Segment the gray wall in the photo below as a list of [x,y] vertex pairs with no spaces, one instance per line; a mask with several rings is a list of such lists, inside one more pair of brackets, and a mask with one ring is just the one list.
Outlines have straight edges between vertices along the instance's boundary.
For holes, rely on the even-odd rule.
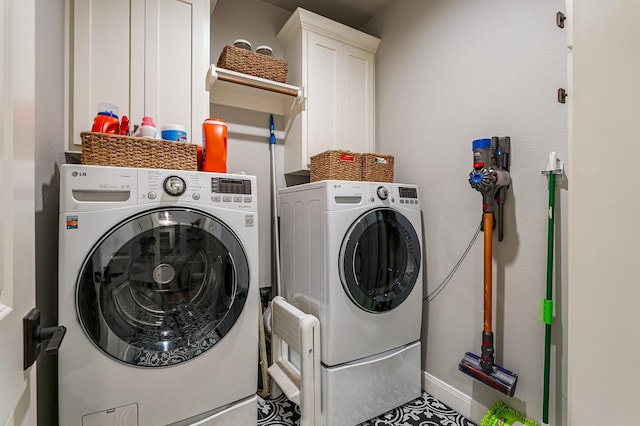
[[[541,174],[550,151],[557,151],[560,158],[567,159],[566,110],[555,102],[555,90],[565,84],[564,34],[554,26],[554,14],[564,6],[561,0],[542,2],[491,0],[480,3],[459,0],[397,0],[364,28],[382,39],[377,57],[377,151],[396,155],[396,181],[419,183],[423,206],[426,265],[425,294],[434,290],[455,264],[473,236],[481,218],[480,195],[471,190],[466,181],[471,165],[471,140],[482,137],[505,135],[512,136],[512,186],[507,203],[506,239],[494,248],[494,275],[497,281],[495,322],[497,361],[520,375],[516,397],[507,403],[535,418],[540,419],[543,327],[538,318],[537,300],[544,297],[545,274],[547,181]],[[37,295],[45,326],[56,320],[58,165],[64,161],[64,0],[36,1],[37,52],[36,97],[36,241]],[[482,247],[481,236],[446,289],[431,304],[426,304],[423,327],[425,372],[428,390],[462,411],[477,403],[489,406],[501,396],[457,372],[457,364],[465,351],[479,352],[482,323]],[[270,286],[270,271],[268,114],[212,105],[211,115],[253,129],[249,134],[230,134],[228,169],[259,176],[260,239],[260,285]],[[272,46],[277,57],[283,53],[275,34],[290,13],[256,0],[218,0],[212,20],[211,61],[215,62],[223,46],[238,38]],[[553,416],[565,425],[565,397],[566,295],[566,191],[561,191],[557,208],[556,312],[553,361],[559,371],[553,379]],[[48,424],[55,415],[55,358],[38,362],[40,424]],[[277,142],[276,163],[282,166],[282,141]],[[282,129],[282,117],[276,117],[276,127]],[[278,186],[284,186],[283,176],[278,176]]]
[[[552,150],[562,159],[567,160],[567,107],[556,102],[556,89],[566,84],[565,34],[554,25],[555,12],[564,8],[564,1],[493,0],[478,2],[459,0],[406,0],[393,2],[364,27],[382,39],[376,58],[377,151],[395,155],[396,180],[418,183],[422,202],[426,264],[425,294],[432,293],[449,273],[466,248],[481,220],[481,197],[467,182],[472,163],[471,142],[475,139],[494,136],[512,136],[512,184],[506,203],[505,240],[494,244],[494,324],[497,363],[519,374],[516,396],[507,403],[539,421],[541,414],[544,326],[539,320],[538,300],[545,297],[548,181],[541,173]],[[466,351],[479,353],[482,326],[483,244],[481,235],[444,291],[430,303],[424,303],[423,340],[427,390],[464,412],[470,411],[477,422],[483,413],[477,403],[489,408],[501,395],[459,372],[456,366]],[[552,419],[566,425],[566,367],[566,190],[561,190],[556,209],[556,302],[553,363],[558,373],[552,379]]]
[[[246,129],[245,133],[230,132],[228,142],[228,151],[227,168],[229,172],[241,171],[257,176],[258,182],[259,233],[260,237],[259,282],[261,287],[272,287],[271,248],[271,211],[269,128],[269,114],[212,104],[211,109],[211,116],[223,119],[233,129]],[[224,46],[233,44],[234,40],[241,38],[251,42],[254,50],[261,45],[268,45],[272,47],[275,57],[283,57],[283,49],[275,35],[290,16],[290,12],[270,5],[258,0],[218,0],[212,17],[211,28],[211,62],[215,64]],[[275,149],[275,157],[278,187],[285,186],[283,174],[283,140],[278,140]],[[283,131],[283,121],[281,116],[275,116],[275,130]]]

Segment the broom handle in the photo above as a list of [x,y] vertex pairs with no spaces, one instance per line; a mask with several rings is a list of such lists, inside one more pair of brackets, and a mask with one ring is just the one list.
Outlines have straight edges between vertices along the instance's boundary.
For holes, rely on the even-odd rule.
[[484,242],[484,331],[488,333],[492,332],[492,242],[493,220],[493,212],[486,212],[483,214]]

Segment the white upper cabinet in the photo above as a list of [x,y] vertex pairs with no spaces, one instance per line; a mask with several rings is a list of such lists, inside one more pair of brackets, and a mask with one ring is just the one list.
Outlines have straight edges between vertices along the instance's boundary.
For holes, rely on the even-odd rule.
[[277,35],[284,48],[289,70],[288,79],[289,84],[303,86],[307,100],[302,110],[295,109],[285,113],[287,131],[284,149],[284,173],[307,173],[311,156],[330,149],[342,149],[360,152],[375,152],[374,61],[379,39],[311,12],[298,7]]
[[210,0],[85,0],[73,2],[72,17],[72,43],[70,73],[69,151],[80,150],[80,132],[90,130],[100,102],[106,102],[118,106],[120,116],[127,115],[132,125],[140,123],[143,116],[153,117],[157,127],[168,124],[181,124],[186,126],[190,141],[201,143],[201,124],[209,115],[209,98],[205,81],[209,64],[209,50]]

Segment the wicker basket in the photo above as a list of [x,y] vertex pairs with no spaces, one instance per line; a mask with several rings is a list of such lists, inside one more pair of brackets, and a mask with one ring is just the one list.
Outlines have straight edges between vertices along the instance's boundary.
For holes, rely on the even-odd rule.
[[362,181],[383,182],[393,182],[394,178],[394,157],[395,156],[375,153],[366,153],[362,155]]
[[244,49],[233,46],[225,46],[221,53],[216,66],[222,68],[278,82],[285,83],[287,78],[288,64],[286,60],[252,52]]
[[311,157],[310,176],[310,182],[325,180],[342,180],[361,181],[362,158],[361,154],[355,152],[339,150],[328,150]]
[[81,163],[87,165],[113,166],[124,167],[151,168],[182,170],[197,170],[197,145],[192,143],[177,142],[155,139],[89,132],[81,132],[82,146]]

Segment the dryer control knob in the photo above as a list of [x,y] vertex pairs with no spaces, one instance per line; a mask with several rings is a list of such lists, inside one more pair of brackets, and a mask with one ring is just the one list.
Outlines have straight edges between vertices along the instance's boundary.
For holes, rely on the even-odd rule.
[[165,179],[163,185],[164,189],[167,194],[174,196],[178,196],[183,194],[186,190],[186,185],[185,181],[181,178],[177,176],[170,176]]
[[381,200],[385,200],[388,198],[389,194],[389,192],[387,188],[383,186],[379,186],[377,189],[377,195]]

